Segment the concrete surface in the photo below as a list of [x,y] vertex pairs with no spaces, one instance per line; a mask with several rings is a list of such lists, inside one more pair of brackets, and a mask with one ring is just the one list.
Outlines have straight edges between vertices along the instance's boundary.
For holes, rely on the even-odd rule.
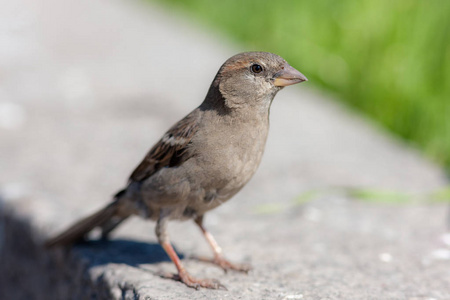
[[[263,163],[251,183],[231,201],[206,216],[206,223],[230,259],[252,263],[255,269],[248,275],[232,273],[224,274],[219,269],[191,259],[184,260],[188,270],[200,277],[215,277],[228,287],[228,291],[191,290],[179,283],[159,278],[159,272],[173,272],[174,268],[156,242],[152,223],[133,218],[119,229],[111,242],[80,245],[69,251],[46,252],[39,245],[40,241],[101,206],[125,183],[127,177],[149,148],[170,125],[200,104],[219,66],[230,56],[245,49],[230,44],[226,39],[189,22],[170,10],[137,2],[95,0],[67,1],[1,0],[0,8],[0,298],[13,299],[357,299],[450,299],[450,238],[446,232],[446,205],[417,202],[406,205],[375,204],[354,200],[346,191],[348,187],[394,189],[423,200],[429,193],[448,184],[443,171],[406,146],[305,84],[280,91],[271,110],[271,131]],[[210,255],[208,247],[192,223],[171,223],[171,237],[178,251],[186,258],[192,255]],[[308,194],[310,203],[300,203]],[[306,194],[311,189],[319,193]]]

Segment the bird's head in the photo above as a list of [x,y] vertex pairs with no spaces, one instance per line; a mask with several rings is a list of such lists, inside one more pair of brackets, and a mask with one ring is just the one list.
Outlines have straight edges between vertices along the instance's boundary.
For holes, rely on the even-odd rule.
[[260,107],[261,109],[268,110],[273,99],[277,92],[285,86],[307,81],[306,77],[287,63],[284,59],[277,55],[266,52],[245,52],[236,55],[228,59],[220,68],[212,84],[212,88],[219,91],[227,107],[231,109],[236,108],[252,106]]

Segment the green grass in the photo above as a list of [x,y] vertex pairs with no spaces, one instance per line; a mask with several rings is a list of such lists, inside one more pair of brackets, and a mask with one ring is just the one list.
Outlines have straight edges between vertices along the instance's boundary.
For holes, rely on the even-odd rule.
[[436,202],[446,202],[450,203],[450,186],[447,186],[447,187],[440,189],[432,193],[430,196],[431,199]]
[[188,13],[204,25],[223,32],[249,49],[274,52],[282,56],[307,76],[312,84],[332,92],[339,99],[360,110],[390,130],[424,151],[433,160],[450,169],[450,1],[431,0],[427,1],[402,0],[392,1],[383,0],[373,1],[336,0],[302,1],[227,0],[223,1],[197,0],[158,0]]
[[351,198],[368,202],[379,203],[404,204],[416,202],[439,203],[450,203],[450,187],[449,186],[424,194],[419,194],[409,193],[393,190],[363,189],[365,188],[347,189],[346,192]]
[[320,199],[324,200],[338,197],[342,199],[352,200],[375,205],[399,205],[424,204],[435,205],[450,204],[450,186],[446,186],[436,190],[424,193],[408,192],[397,190],[384,189],[339,187],[319,189],[307,190],[297,196],[289,203],[284,203],[272,202],[256,205],[252,212],[257,215],[273,215],[291,212],[300,207],[304,207],[308,203]]
[[[410,202],[415,198],[410,195],[406,193],[397,191],[389,190],[365,189],[351,189],[347,191],[353,199],[357,199],[367,201],[367,202],[400,204]],[[429,196],[424,198],[428,201],[431,201]]]

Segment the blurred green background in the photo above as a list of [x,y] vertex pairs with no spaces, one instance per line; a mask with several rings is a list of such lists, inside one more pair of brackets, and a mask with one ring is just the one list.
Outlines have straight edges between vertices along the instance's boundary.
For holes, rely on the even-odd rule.
[[333,93],[337,98],[362,112],[424,152],[436,162],[450,169],[450,1],[418,1],[408,0],[386,1],[323,0],[317,1],[256,1],[164,0],[159,0],[171,9],[181,10],[211,29],[223,32],[249,49],[274,52],[281,55],[309,78],[310,84]]

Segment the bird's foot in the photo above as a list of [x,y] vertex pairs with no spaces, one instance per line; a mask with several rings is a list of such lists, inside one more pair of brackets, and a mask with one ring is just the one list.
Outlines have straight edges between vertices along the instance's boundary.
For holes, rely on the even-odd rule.
[[214,279],[205,278],[203,279],[199,279],[192,276],[186,271],[183,271],[173,275],[169,277],[174,280],[180,281],[189,287],[197,289],[202,288],[227,290],[225,286],[221,284],[218,280]]
[[221,256],[216,256],[213,261],[213,263],[217,265],[223,269],[225,273],[229,270],[233,270],[246,273],[246,274],[252,269],[251,265],[242,263],[238,264],[236,263],[232,263]]
[[217,256],[213,259],[202,257],[195,257],[200,261],[201,261],[214,264],[218,266],[223,269],[226,274],[228,270],[232,270],[246,273],[246,274],[252,269],[251,265],[243,263],[242,264],[234,263],[231,262],[226,259],[222,256]]

